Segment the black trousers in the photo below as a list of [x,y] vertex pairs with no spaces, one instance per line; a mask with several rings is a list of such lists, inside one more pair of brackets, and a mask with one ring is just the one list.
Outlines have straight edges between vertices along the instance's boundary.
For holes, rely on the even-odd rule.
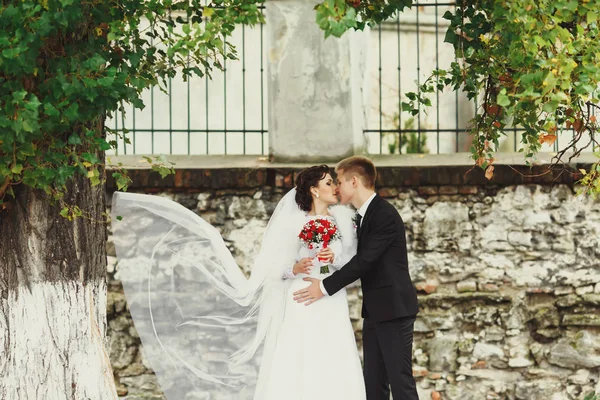
[[390,386],[394,400],[418,400],[416,384],[412,374],[412,351],[414,324],[416,317],[411,316],[382,322],[375,322],[365,319],[363,326],[364,376],[367,396],[367,400],[390,400]]

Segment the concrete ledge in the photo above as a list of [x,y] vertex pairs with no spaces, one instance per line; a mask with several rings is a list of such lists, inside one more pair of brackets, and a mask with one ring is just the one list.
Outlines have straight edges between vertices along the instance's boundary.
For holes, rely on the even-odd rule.
[[[167,160],[175,164],[176,169],[210,169],[233,168],[304,168],[308,166],[318,164],[319,161],[303,163],[286,163],[270,162],[268,156],[248,155],[166,155]],[[423,154],[389,155],[375,155],[369,156],[375,163],[377,167],[393,167],[397,166],[408,167],[470,166],[474,165],[470,153],[452,153],[450,154]],[[149,169],[148,163],[139,155],[125,155],[115,156],[107,156],[114,166],[121,162],[126,169]],[[522,153],[497,153],[495,165],[527,166]],[[593,153],[584,153],[576,161],[576,165],[589,164],[600,161]],[[547,165],[552,163],[552,159],[557,153],[539,153],[535,165]],[[333,163],[326,163],[334,167]]]
[[[491,181],[486,179],[483,170],[474,166],[468,153],[429,155],[371,156],[379,171],[378,188],[394,187],[392,188],[453,185],[488,186],[503,186],[523,184],[565,184],[572,185],[582,178],[578,168],[587,168],[599,159],[592,154],[587,154],[577,159],[577,164],[550,167],[553,153],[545,153],[538,155],[538,162],[531,167],[526,166],[521,153],[513,153],[499,154],[495,166],[494,176]],[[128,169],[133,182],[130,186],[132,190],[147,189],[180,191],[189,190],[200,191],[214,189],[274,187],[288,188],[293,186],[295,173],[304,168],[318,163],[270,163],[266,157],[252,156],[167,156],[167,159],[175,164],[176,173],[163,179],[157,173],[153,172],[141,156],[110,156],[111,165],[121,163]],[[109,172],[107,186],[109,190],[115,190],[115,184]],[[333,169],[334,164],[329,163]]]

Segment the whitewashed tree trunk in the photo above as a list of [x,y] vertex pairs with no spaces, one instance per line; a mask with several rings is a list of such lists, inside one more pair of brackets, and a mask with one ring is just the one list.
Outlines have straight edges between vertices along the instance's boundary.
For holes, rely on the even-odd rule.
[[67,203],[79,206],[91,218],[78,218],[73,222],[59,216],[60,206],[52,203],[45,193],[22,186],[16,188],[16,199],[9,201],[12,207],[0,214],[0,399],[20,400],[33,399],[53,400],[70,399],[117,399],[112,371],[105,345],[106,319],[106,242],[105,205],[102,185],[91,187],[87,179],[77,177],[69,185],[67,194],[64,199]]

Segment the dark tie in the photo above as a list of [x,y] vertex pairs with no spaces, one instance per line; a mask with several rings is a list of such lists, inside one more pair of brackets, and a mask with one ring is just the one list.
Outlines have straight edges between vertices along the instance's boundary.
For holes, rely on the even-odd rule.
[[360,236],[361,227],[361,223],[362,217],[358,212],[356,215],[357,232],[357,236]]

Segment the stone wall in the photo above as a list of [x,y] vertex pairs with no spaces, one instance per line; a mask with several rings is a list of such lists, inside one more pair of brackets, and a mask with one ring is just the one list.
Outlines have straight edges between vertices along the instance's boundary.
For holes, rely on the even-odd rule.
[[[380,168],[379,193],[396,206],[406,224],[411,275],[418,290],[421,310],[415,326],[414,371],[422,399],[581,399],[586,392],[600,389],[600,202],[574,196],[572,175],[553,173],[525,178],[507,167],[497,166],[495,179],[487,183],[478,170],[466,175],[467,167],[439,168]],[[161,182],[144,171],[135,172],[133,191],[154,193],[170,197],[196,212],[220,229],[238,263],[247,268],[269,217],[277,202],[293,183],[293,169],[180,170],[177,175]],[[120,394],[126,398],[161,399],[162,395],[151,371],[144,361],[139,339],[132,324],[115,268],[114,249],[109,238],[109,299],[108,306],[110,355]],[[349,291],[351,315],[359,344],[361,339],[360,289],[354,288]]]

